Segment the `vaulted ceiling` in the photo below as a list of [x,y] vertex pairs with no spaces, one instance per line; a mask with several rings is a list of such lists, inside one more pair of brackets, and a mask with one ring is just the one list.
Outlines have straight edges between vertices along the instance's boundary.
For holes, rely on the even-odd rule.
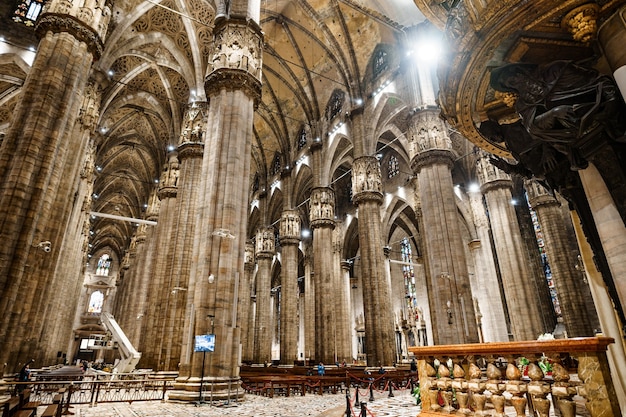
[[[155,183],[159,177],[169,149],[177,147],[186,105],[195,100],[204,101],[204,79],[209,58],[216,5],[206,0],[118,0],[113,3],[112,19],[103,56],[94,65],[94,77],[101,81],[102,104],[97,131],[95,160],[96,166],[93,211],[133,218],[143,218]],[[357,99],[364,93],[362,82],[375,47],[380,43],[394,43],[404,35],[404,29],[424,22],[424,17],[412,0],[261,0],[260,24],[264,34],[262,97],[255,116],[252,172],[266,179],[275,155],[280,153],[287,161],[295,155],[296,136],[303,125],[320,119],[333,92],[339,88],[349,99]],[[121,257],[133,234],[135,225],[106,218],[93,218],[92,252],[109,247]],[[9,89],[17,90],[28,69],[17,67],[21,60],[15,59],[7,70],[16,74],[16,82],[3,80],[4,95],[0,97],[0,124],[8,121],[18,94],[6,94]]]

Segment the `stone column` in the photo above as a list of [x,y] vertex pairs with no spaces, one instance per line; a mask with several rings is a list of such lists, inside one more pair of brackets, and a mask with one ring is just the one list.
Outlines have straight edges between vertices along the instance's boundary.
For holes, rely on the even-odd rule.
[[238,316],[241,323],[242,345],[242,363],[252,362],[253,358],[254,340],[254,306],[252,294],[253,294],[253,282],[255,266],[254,247],[253,243],[247,243],[245,250],[246,258],[245,256],[244,273],[243,278],[240,284],[239,303],[239,309]]
[[[260,99],[263,34],[257,20],[260,6],[257,2],[230,2],[229,13],[217,15],[213,32],[214,40],[204,85],[210,104],[205,142],[212,146],[205,146],[196,207],[196,223],[194,232],[193,261],[189,287],[194,296],[188,302],[192,312],[187,318],[190,340],[192,336],[214,333],[216,338],[215,351],[208,354],[208,366],[202,367],[206,354],[191,352],[191,344],[183,354],[183,358],[190,357],[189,371],[182,373],[168,398],[175,400],[196,401],[205,380],[209,380],[213,398],[232,398],[234,392],[243,395],[238,376],[239,372],[241,336],[237,318],[237,305],[239,285],[244,268],[248,213],[248,198],[251,164],[254,110]],[[207,279],[212,273],[215,279],[212,283]]]
[[[32,67],[21,89],[20,99],[14,110],[13,121],[3,140],[0,150],[0,222],[0,234],[3,244],[0,250],[0,288],[4,289],[0,303],[0,363],[16,364],[32,357],[41,358],[46,353],[38,346],[43,324],[51,319],[44,308],[46,297],[61,283],[47,275],[63,261],[61,248],[71,217],[71,205],[79,186],[75,177],[83,163],[88,135],[75,134],[75,125],[83,101],[81,96],[87,84],[92,62],[100,57],[103,49],[103,42],[110,16],[110,3],[106,0],[96,0],[93,5],[99,8],[100,14],[83,13],[85,1],[68,2],[60,0],[51,0],[38,20],[36,30],[40,40]],[[51,242],[51,252],[44,252],[36,245],[46,241]],[[66,349],[67,341],[61,346],[48,347],[54,351]],[[64,315],[59,311],[50,311],[54,315]]]
[[176,200],[175,233],[172,237],[173,251],[167,265],[168,272],[172,279],[172,288],[178,288],[170,324],[174,333],[172,338],[168,341],[169,359],[169,369],[178,369],[182,372],[189,371],[178,368],[178,363],[185,367],[190,361],[189,355],[191,348],[190,329],[184,326],[192,313],[193,297],[190,279],[193,261],[193,254],[194,236],[197,219],[196,203],[202,179],[201,172],[209,104],[205,101],[195,101],[187,105],[179,138],[177,152],[180,165],[176,182],[177,193]]
[[588,169],[579,172],[593,217],[594,222],[607,260],[610,272],[613,277],[618,299],[614,301],[624,306],[626,303],[626,263],[622,261],[626,258],[626,228],[617,209],[614,201],[597,169],[592,163]]
[[[314,278],[313,276],[315,299],[315,334],[314,338],[315,348],[314,358],[319,362],[334,363],[335,359],[335,319],[335,294],[332,262],[333,258],[332,247],[332,233],[335,226],[334,217],[334,210],[335,200],[334,191],[328,187],[317,187],[312,189],[310,199],[310,220],[313,230],[313,249],[314,257],[313,262]],[[319,152],[314,152],[313,157],[319,157]]]
[[[600,45],[618,86],[620,90],[622,97],[626,99],[626,54],[624,51],[624,44],[626,41],[626,6],[623,6],[603,23],[598,30],[597,39]],[[593,7],[593,4],[587,5]]]
[[[132,299],[126,300],[137,305],[137,323],[132,341],[136,349],[142,353],[142,358],[139,363],[139,367],[156,369],[156,364],[153,362],[154,356],[147,355],[143,356],[143,353],[150,349],[154,344],[148,337],[149,329],[148,323],[152,322],[149,318],[151,303],[148,298],[152,279],[152,272],[154,263],[157,257],[156,248],[155,227],[147,224],[140,224],[136,232],[136,251],[137,255],[134,267],[134,278],[137,282],[138,290]],[[158,187],[155,187],[149,200],[145,216],[146,220],[157,221],[160,207],[160,201],[158,197]],[[126,309],[120,309],[118,313],[122,314]]]
[[298,258],[301,226],[299,212],[295,210],[284,210],[281,217],[280,230],[280,241],[282,249],[281,286],[280,327],[280,363],[286,365],[293,365],[298,353],[298,326],[299,322],[298,309],[299,288],[298,283]]
[[477,300],[482,316],[482,333],[484,342],[505,342],[509,341],[506,316],[495,261],[495,257],[492,249],[488,218],[484,207],[482,194],[478,192],[469,192],[471,212],[476,230],[477,238],[469,243],[470,253],[474,256],[475,273],[470,279],[474,296]]
[[311,247],[308,247],[305,255],[304,264],[305,273],[304,278],[304,326],[304,342],[303,347],[305,359],[312,360],[315,358],[316,319],[315,302],[315,278],[314,273],[312,270],[313,256]]
[[555,288],[560,305],[561,313],[568,337],[580,337],[593,336],[596,312],[587,310],[585,300],[591,297],[588,284],[583,281],[581,273],[575,269],[578,251],[570,218],[564,218],[560,203],[553,194],[534,181],[526,181],[525,187],[529,197],[529,202],[532,208],[536,213],[541,229]]
[[534,288],[530,285],[531,277],[518,222],[511,200],[512,181],[508,175],[491,164],[486,153],[478,160],[477,173],[481,186],[481,191],[485,197],[498,261],[500,269],[506,303],[511,327],[510,331],[515,341],[528,340],[535,340],[539,334],[544,332],[538,308],[538,296]]
[[396,350],[394,322],[392,313],[391,292],[382,244],[384,240],[382,233],[382,224],[380,216],[380,207],[383,201],[381,172],[377,157],[363,156],[353,161],[352,176],[352,186],[353,202],[358,208],[359,245],[361,264],[361,276],[363,287],[363,297],[367,354],[368,366],[391,365],[396,361]]
[[353,345],[355,337],[355,331],[354,333],[355,324],[354,309],[352,308],[351,281],[350,270],[352,266],[352,262],[347,260],[343,260],[340,262],[341,272],[341,282],[345,289],[345,303],[346,307],[342,313],[345,315],[346,335],[343,348],[344,355],[337,358],[340,362],[344,360],[348,363],[351,363],[352,359],[357,356],[353,349]]
[[[165,347],[169,339],[175,336],[167,321],[170,311],[185,295],[180,286],[176,287],[173,282],[176,278],[169,273],[167,265],[172,256],[177,212],[176,204],[177,188],[177,180],[179,176],[179,163],[176,155],[172,154],[164,168],[159,182],[158,197],[160,201],[159,220],[155,227],[154,236],[155,241],[153,254],[156,258],[149,273],[151,277],[148,292],[148,313],[145,321],[147,342],[143,355],[147,362],[153,364],[155,370],[172,370],[169,366],[171,358]],[[175,359],[174,370],[177,370],[178,355]]]
[[[75,125],[73,135],[79,138],[80,143],[84,144],[84,151],[77,150],[77,161],[69,161],[65,176],[75,179],[73,183],[68,181],[65,186],[76,189],[73,200],[66,201],[64,211],[70,214],[59,257],[64,260],[58,264],[51,279],[48,293],[42,293],[42,301],[39,307],[45,307],[46,322],[39,340],[39,352],[45,355],[41,363],[61,363],[56,352],[69,353],[65,349],[72,335],[72,325],[83,282],[75,278],[84,275],[84,264],[89,248],[90,212],[92,199],[95,167],[95,154],[94,131],[98,119],[101,95],[100,84],[94,79],[90,79],[82,97],[82,104],[78,121]],[[66,196],[65,191],[60,191],[59,195]]]
[[455,158],[445,124],[438,116],[438,110],[421,110],[413,114],[409,133],[412,152],[417,152],[411,162],[412,169],[417,175],[419,193],[423,218],[423,238],[426,243],[425,252],[425,265],[434,344],[474,343],[478,341],[478,335],[463,241],[460,229],[451,171]]
[[272,263],[275,253],[274,229],[270,227],[258,229],[256,236],[256,257],[258,268],[256,278],[256,314],[253,359],[255,363],[260,364],[267,362],[271,362],[272,333],[271,294],[271,285]]

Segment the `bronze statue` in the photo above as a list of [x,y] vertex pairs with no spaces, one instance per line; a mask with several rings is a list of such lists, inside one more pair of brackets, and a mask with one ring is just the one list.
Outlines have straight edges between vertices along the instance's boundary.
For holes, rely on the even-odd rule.
[[572,170],[584,169],[587,165],[587,159],[595,148],[597,140],[612,142],[624,142],[624,135],[626,124],[623,101],[614,82],[610,77],[600,74],[595,70],[578,65],[570,61],[557,61],[542,65],[518,63],[503,66],[492,70],[490,84],[495,90],[519,94],[515,107],[520,116],[523,125],[532,138],[550,144],[554,149],[568,157]]

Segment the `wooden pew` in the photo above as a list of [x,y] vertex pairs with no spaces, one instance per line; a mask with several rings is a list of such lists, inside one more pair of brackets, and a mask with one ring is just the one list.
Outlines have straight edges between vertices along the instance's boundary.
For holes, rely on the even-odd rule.
[[48,406],[47,406],[43,413],[42,413],[41,417],[59,417],[61,414],[61,408],[59,404],[52,404]]
[[10,417],[14,415],[15,413],[19,408],[20,401],[20,397],[18,396],[12,396],[2,404],[2,416],[5,417]]

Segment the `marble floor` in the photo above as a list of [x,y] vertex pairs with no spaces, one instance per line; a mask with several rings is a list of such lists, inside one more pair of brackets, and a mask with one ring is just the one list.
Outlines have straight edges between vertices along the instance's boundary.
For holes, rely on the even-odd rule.
[[[346,416],[347,399],[345,392],[336,394],[314,395],[269,398],[253,395],[246,395],[244,400],[239,402],[206,404],[199,405],[156,401],[152,402],[116,403],[101,403],[92,407],[88,405],[75,405],[70,410],[77,417],[216,417],[229,416],[260,417],[300,417],[304,416],[327,417],[339,417]],[[367,416],[374,417],[392,416],[401,417],[416,417],[420,410],[413,397],[409,394],[408,390],[396,391],[393,397],[389,397],[387,392],[374,392],[374,402],[369,402],[369,392],[361,389],[359,401],[367,401]],[[353,405],[355,401],[355,392],[353,388],[351,391],[352,417],[360,416],[360,407]],[[45,408],[41,407],[36,414],[40,416]]]

